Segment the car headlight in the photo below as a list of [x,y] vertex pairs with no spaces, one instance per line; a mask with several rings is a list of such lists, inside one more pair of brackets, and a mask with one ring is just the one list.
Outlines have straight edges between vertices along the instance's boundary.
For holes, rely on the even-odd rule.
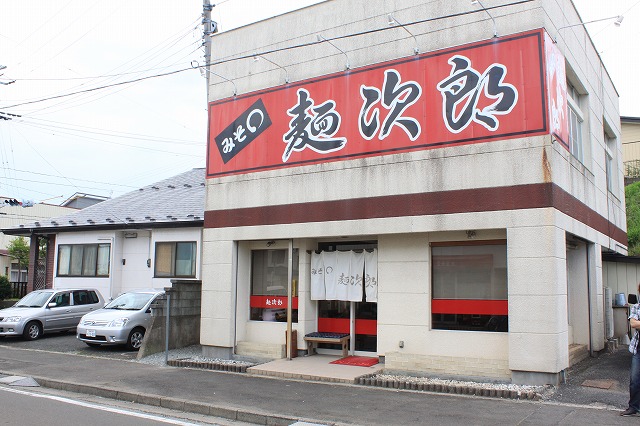
[[7,322],[11,323],[15,322],[19,322],[21,319],[21,317],[19,316],[14,316],[10,317],[6,317],[4,321]]
[[108,324],[108,327],[124,327],[127,323],[129,320],[127,317],[123,318],[116,319],[112,321]]

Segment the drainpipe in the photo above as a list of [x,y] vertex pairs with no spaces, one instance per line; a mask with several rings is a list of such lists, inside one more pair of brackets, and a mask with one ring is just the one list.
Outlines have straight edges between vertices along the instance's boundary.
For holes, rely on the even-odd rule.
[[288,293],[287,306],[287,334],[286,332],[287,359],[290,360],[292,359],[292,315],[292,279],[293,257],[293,241],[294,240],[290,239],[288,249],[288,282],[287,289]]
[[593,341],[592,330],[592,314],[591,310],[592,306],[592,302],[591,298],[592,296],[590,266],[590,255],[589,257],[590,244],[585,242],[586,252],[587,276],[587,285],[588,307],[588,315],[589,337],[589,351],[590,357],[594,357]]

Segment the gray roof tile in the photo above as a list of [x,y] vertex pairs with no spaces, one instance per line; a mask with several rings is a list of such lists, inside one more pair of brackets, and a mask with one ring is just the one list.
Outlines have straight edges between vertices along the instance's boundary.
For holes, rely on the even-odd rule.
[[139,225],[170,226],[188,225],[189,223],[200,222],[204,220],[205,186],[205,169],[197,168],[130,192],[121,196],[98,203],[71,214],[21,225],[12,229],[21,229],[48,230],[54,232],[58,230],[69,230],[74,227],[82,228],[91,227],[135,227]]

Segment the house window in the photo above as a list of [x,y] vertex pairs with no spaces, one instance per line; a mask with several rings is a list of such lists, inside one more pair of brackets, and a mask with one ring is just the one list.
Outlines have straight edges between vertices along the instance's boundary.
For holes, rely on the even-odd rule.
[[19,264],[20,263],[13,263],[12,261],[11,265],[10,276],[10,282],[27,282],[28,270],[25,268],[20,269]]
[[155,248],[155,277],[160,277],[165,278],[169,277],[192,278],[196,277],[196,242],[157,242]]
[[567,95],[569,135],[569,143],[570,151],[577,160],[584,164],[584,155],[583,128],[584,116],[580,107],[581,96],[572,84],[568,82],[567,85]]
[[110,244],[69,244],[67,245],[59,245],[58,250],[58,276],[97,277],[105,277],[109,276],[110,249]]
[[[250,313],[250,319],[254,321],[272,321],[287,322],[288,286],[288,249],[269,249],[267,250],[252,250]],[[293,249],[292,258],[293,263],[292,278],[292,322],[297,322],[298,310],[298,292],[297,285],[299,276],[298,271],[298,249]]]
[[475,244],[432,243],[432,329],[461,330],[504,332],[508,331],[508,307],[507,290],[506,241],[480,241]]

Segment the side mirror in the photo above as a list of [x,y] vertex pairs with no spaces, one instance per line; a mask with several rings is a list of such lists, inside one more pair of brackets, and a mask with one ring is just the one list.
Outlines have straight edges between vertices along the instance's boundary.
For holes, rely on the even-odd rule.
[[52,302],[47,305],[48,308],[52,308],[57,306],[57,303],[56,302]]

